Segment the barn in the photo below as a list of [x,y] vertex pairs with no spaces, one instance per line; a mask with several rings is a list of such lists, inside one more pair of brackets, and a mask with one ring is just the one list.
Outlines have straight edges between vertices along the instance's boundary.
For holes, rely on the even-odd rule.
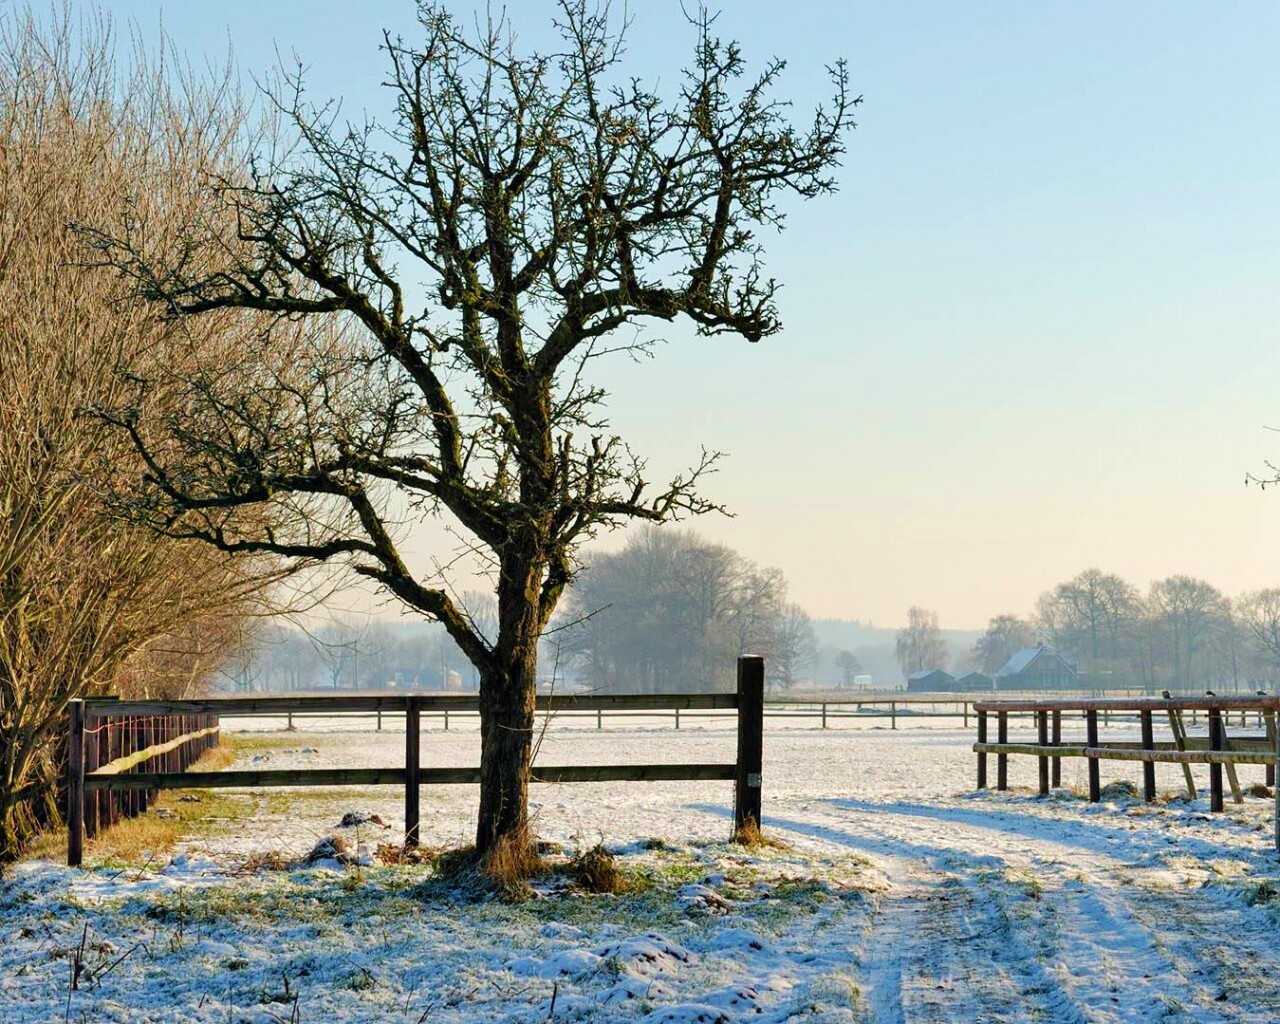
[[941,669],[931,669],[917,672],[910,675],[907,680],[907,691],[912,692],[953,692],[955,687],[955,680],[953,676]]
[[954,688],[956,692],[988,692],[994,690],[994,681],[992,677],[977,671],[970,671],[957,676],[954,681]]

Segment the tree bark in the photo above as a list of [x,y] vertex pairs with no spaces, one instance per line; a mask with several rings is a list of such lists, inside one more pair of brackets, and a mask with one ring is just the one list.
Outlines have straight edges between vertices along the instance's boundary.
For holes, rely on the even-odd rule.
[[499,588],[499,634],[491,670],[481,674],[479,699],[481,715],[481,766],[480,799],[476,838],[477,853],[484,858],[504,840],[514,844],[522,854],[531,843],[527,811],[535,713],[537,656],[541,625],[538,620],[536,595],[541,576],[537,565],[504,560]]

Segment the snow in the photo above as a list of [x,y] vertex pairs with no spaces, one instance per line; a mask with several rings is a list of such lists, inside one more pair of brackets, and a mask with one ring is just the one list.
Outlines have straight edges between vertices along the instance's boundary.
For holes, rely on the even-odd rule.
[[[1212,816],[1206,799],[1145,804],[1122,796],[1093,806],[1080,798],[1084,761],[1064,761],[1065,791],[1037,798],[1034,758],[1010,758],[1010,793],[973,793],[972,734],[951,721],[866,719],[823,730],[789,723],[768,727],[764,774],[765,830],[792,848],[744,851],[725,843],[732,797],[726,782],[534,786],[536,831],[569,852],[603,841],[644,885],[622,896],[594,896],[547,884],[527,903],[472,902],[431,884],[425,867],[350,866],[243,873],[245,858],[270,851],[300,859],[350,815],[382,818],[342,829],[353,847],[391,840],[404,824],[397,788],[244,792],[242,817],[214,823],[183,844],[169,864],[72,870],[42,861],[18,865],[0,891],[0,1021],[8,1022],[357,1022],[569,1021],[724,1022],[840,1021],[1273,1022],[1280,1019],[1280,867],[1271,848],[1271,801],[1253,796]],[[697,762],[733,759],[734,736],[723,719],[672,725],[657,718],[595,728],[561,724],[546,731],[538,755],[542,763]],[[304,733],[259,740],[242,758],[272,767],[400,764],[404,739],[397,728],[323,731],[307,721]],[[423,841],[436,846],[466,842],[475,810],[474,787],[424,787]],[[479,738],[465,721],[423,735],[424,765],[475,764]],[[1141,779],[1139,764],[1109,763],[1103,779]],[[1159,766],[1166,796],[1182,789],[1181,768]],[[82,981],[75,992],[68,985],[83,940]],[[1261,778],[1261,768],[1240,767],[1244,786]],[[1131,723],[1111,723],[1107,735],[1125,736]]]

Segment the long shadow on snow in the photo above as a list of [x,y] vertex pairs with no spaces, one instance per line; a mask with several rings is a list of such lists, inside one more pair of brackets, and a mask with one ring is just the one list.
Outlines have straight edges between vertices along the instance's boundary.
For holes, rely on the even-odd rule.
[[[1112,858],[1128,865],[1160,865],[1171,855],[1188,855],[1204,860],[1220,858],[1225,854],[1250,861],[1261,871],[1275,868],[1269,850],[1228,849],[1198,837],[1174,834],[1169,828],[1149,823],[1138,823],[1137,827],[1105,824],[1100,815],[1086,823],[1064,818],[1048,822],[1040,817],[1001,808],[966,809],[941,807],[900,801],[883,803],[847,798],[831,798],[819,801],[831,807],[871,814],[886,814],[962,825],[1018,837],[1033,837],[1050,845],[1075,849]],[[1004,861],[998,857],[982,857],[947,847],[909,842],[901,839],[857,834],[838,827],[791,820],[765,815],[765,824],[869,852],[892,855],[943,856],[980,866]],[[695,804],[690,808],[729,818],[732,813],[722,806]]]

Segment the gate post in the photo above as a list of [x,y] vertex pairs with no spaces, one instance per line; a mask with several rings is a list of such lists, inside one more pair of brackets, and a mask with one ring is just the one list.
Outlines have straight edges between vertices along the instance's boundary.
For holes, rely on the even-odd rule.
[[764,676],[764,659],[757,656],[739,657],[737,668],[738,721],[734,813],[734,831],[736,835],[750,820],[760,826],[761,808]]

